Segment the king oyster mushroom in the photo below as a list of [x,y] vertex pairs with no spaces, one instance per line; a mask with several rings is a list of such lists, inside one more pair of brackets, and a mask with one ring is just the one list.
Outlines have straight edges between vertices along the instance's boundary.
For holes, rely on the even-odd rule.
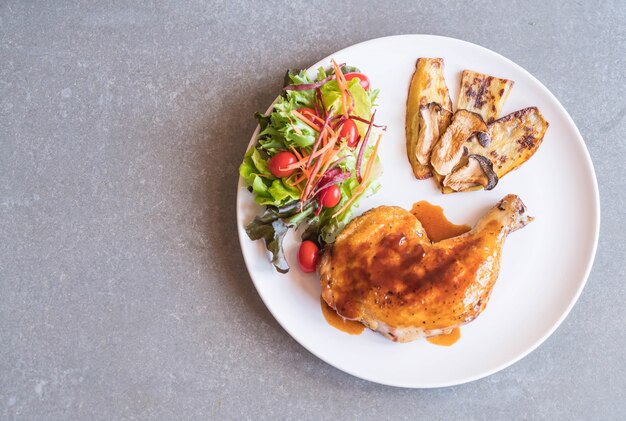
[[[421,58],[417,59],[415,71],[412,77],[407,98],[406,129],[406,145],[408,158],[414,174],[417,179],[425,179],[432,176],[429,162],[423,163],[418,160],[416,150],[418,143],[418,138],[422,130],[420,121],[424,118],[429,122],[432,116],[431,110],[436,107],[430,104],[437,104],[441,107],[440,120],[438,124],[439,130],[438,135],[442,133],[450,122],[452,104],[444,76],[444,60],[440,58]],[[433,138],[432,132],[426,137]],[[419,156],[424,156],[423,151]],[[426,110],[421,109],[426,106]],[[422,142],[422,147],[426,143]],[[425,132],[422,136],[426,136]]]
[[452,113],[444,108],[438,103],[428,103],[430,104],[420,106],[419,115],[419,128],[417,142],[415,149],[415,158],[421,165],[428,166],[430,163],[430,157],[432,149],[439,138],[441,133],[449,126],[452,115]]
[[462,76],[462,80],[460,88],[460,92],[457,103],[457,109],[465,109],[480,114],[483,119],[488,123],[494,121],[498,116],[514,84],[512,80],[503,79],[469,70],[464,70]]
[[487,139],[488,131],[487,126],[480,115],[466,110],[457,110],[454,114],[451,123],[439,139],[432,151],[431,156],[431,165],[438,175],[444,177],[451,173],[457,166],[460,162],[464,151],[464,146],[467,140],[474,135],[483,140],[480,143],[488,143]]
[[488,125],[490,141],[487,145],[480,142],[470,142],[466,144],[470,154],[476,154],[488,157],[493,163],[494,170],[499,178],[523,164],[535,153],[541,144],[549,125],[537,107],[529,107],[514,112],[499,119]]
[[461,191],[470,189],[474,187],[481,186],[486,190],[491,190],[498,184],[498,177],[493,168],[492,162],[487,158],[483,156],[475,154],[471,154],[467,156],[467,163],[446,176],[443,180],[443,187],[448,188],[454,191]]

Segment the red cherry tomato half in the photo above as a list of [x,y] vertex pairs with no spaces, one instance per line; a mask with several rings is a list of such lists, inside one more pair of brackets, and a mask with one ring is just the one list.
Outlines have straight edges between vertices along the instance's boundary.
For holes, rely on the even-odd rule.
[[365,75],[361,73],[348,73],[344,75],[347,82],[354,78],[358,78],[359,79],[359,83],[364,90],[369,90],[370,84],[369,78]]
[[319,199],[322,206],[327,208],[331,208],[336,206],[340,202],[341,198],[341,191],[337,185],[331,185],[320,192]]
[[315,271],[317,266],[319,249],[317,245],[313,242],[308,240],[304,240],[300,246],[298,254],[298,259],[301,270],[306,273],[310,273]]
[[315,110],[311,108],[307,107],[302,107],[296,110],[305,117],[312,121],[314,123],[316,122],[316,118],[313,118],[318,116]]
[[339,138],[345,138],[348,146],[352,147],[356,146],[358,138],[358,130],[356,124],[352,119],[347,119],[349,120],[344,121],[341,127],[339,134]]
[[291,165],[297,162],[297,157],[291,152],[287,151],[283,151],[273,156],[269,161],[269,169],[272,174],[276,177],[286,177],[292,174],[295,169],[286,169]]

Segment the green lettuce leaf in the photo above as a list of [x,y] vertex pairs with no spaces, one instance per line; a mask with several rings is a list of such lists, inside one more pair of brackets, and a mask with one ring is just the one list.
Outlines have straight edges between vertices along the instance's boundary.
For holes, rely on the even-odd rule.
[[[348,88],[354,100],[354,113],[363,118],[369,120],[372,113],[372,104],[370,96],[361,86],[357,78],[348,81]],[[327,110],[333,109],[338,114],[343,114],[342,107],[342,100],[340,91],[336,81],[332,80],[321,87],[322,97]],[[356,122],[360,134],[363,138],[367,129],[367,124],[360,122]]]
[[244,160],[240,166],[239,171],[241,176],[252,189],[257,203],[263,205],[282,206],[288,202],[299,199],[300,193],[297,189],[285,184],[283,179],[278,179],[272,175],[268,168],[268,158],[264,157],[261,152],[257,148],[253,147],[244,155]]
[[302,107],[313,107],[313,102],[302,102],[303,98],[299,96],[296,91],[287,91],[288,93],[287,98],[279,98],[273,107],[272,112],[269,117],[269,124],[259,134],[259,146],[264,150],[270,154],[274,154],[280,151],[292,148],[304,148],[311,147],[317,138],[318,133],[296,117],[292,112]]
[[272,263],[280,273],[286,273],[290,270],[284,255],[284,251],[282,246],[283,240],[287,232],[291,228],[296,228],[305,221],[313,213],[314,203],[311,201],[301,206],[300,201],[293,201],[281,207],[268,206],[262,214],[255,217],[253,221],[247,225],[245,229],[248,236],[253,241],[263,239],[266,245],[267,250],[272,254]]

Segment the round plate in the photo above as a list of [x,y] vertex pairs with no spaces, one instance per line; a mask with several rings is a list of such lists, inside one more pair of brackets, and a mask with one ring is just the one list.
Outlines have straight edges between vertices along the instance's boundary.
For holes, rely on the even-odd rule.
[[[377,39],[354,45],[318,62],[311,69],[329,65],[330,58],[359,68],[370,77],[372,86],[380,89],[377,122],[389,126],[378,151],[385,171],[381,177],[382,187],[377,194],[362,201],[356,215],[379,205],[398,205],[409,209],[415,201],[426,200],[443,207],[446,215],[452,222],[473,224],[504,195],[514,193],[521,197],[535,221],[509,236],[503,250],[500,275],[485,311],[474,321],[462,327],[462,338],[451,347],[436,346],[424,340],[403,344],[395,343],[368,329],[362,335],[351,336],[330,326],[321,313],[318,275],[301,273],[297,263],[297,238],[291,234],[285,241],[286,255],[292,269],[287,275],[278,274],[271,266],[262,241],[251,242],[243,228],[260,210],[240,179],[237,200],[238,233],[246,265],[259,294],[272,314],[287,332],[308,350],[326,362],[348,373],[371,381],[394,386],[421,388],[449,386],[475,380],[501,370],[522,358],[543,342],[562,322],[578,298],[589,274],[597,245],[599,228],[599,199],[596,177],[584,141],[568,113],[548,89],[521,67],[492,51],[470,43],[450,38],[422,35],[404,35]],[[515,84],[501,115],[529,106],[537,106],[550,124],[542,145],[529,161],[503,178],[494,190],[441,195],[432,179],[420,181],[413,177],[406,155],[405,142],[405,105],[411,77],[418,57],[442,57],[445,62],[445,76],[454,105],[458,96],[461,72],[466,69],[514,80]]]

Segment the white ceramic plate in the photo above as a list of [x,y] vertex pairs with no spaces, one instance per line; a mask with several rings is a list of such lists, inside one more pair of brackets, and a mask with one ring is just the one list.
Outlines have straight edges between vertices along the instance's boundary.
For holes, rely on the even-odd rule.
[[[463,327],[461,339],[451,347],[435,346],[422,339],[408,344],[394,343],[369,330],[358,336],[351,336],[328,325],[320,310],[320,287],[317,275],[300,273],[297,262],[297,242],[294,235],[285,240],[286,255],[292,269],[287,275],[278,274],[269,263],[262,241],[253,242],[248,239],[243,228],[260,210],[240,179],[237,200],[238,233],[247,268],[262,299],[272,314],[289,334],[316,356],[347,373],[382,384],[418,388],[441,387],[472,381],[496,372],[516,362],[537,347],[557,328],[575,303],[587,279],[595,253],[599,229],[599,197],[594,170],[582,137],[565,109],[543,85],[520,66],[488,49],[456,39],[423,35],[405,35],[372,40],[345,48],[311,67],[328,66],[330,58],[358,67],[369,76],[372,86],[380,89],[377,122],[388,126],[379,151],[384,169],[381,191],[361,203],[357,214],[379,205],[398,205],[409,209],[415,201],[426,200],[443,207],[447,217],[454,222],[472,224],[507,193],[518,194],[536,219],[533,223],[509,236],[504,248],[500,275],[486,310],[473,322]],[[418,181],[413,176],[406,156],[404,122],[408,88],[417,57],[442,57],[445,61],[445,75],[453,103],[457,100],[462,69],[469,69],[514,80],[515,84],[501,115],[529,106],[538,106],[550,125],[543,143],[534,156],[520,168],[504,177],[494,190],[441,195],[432,180]]]

